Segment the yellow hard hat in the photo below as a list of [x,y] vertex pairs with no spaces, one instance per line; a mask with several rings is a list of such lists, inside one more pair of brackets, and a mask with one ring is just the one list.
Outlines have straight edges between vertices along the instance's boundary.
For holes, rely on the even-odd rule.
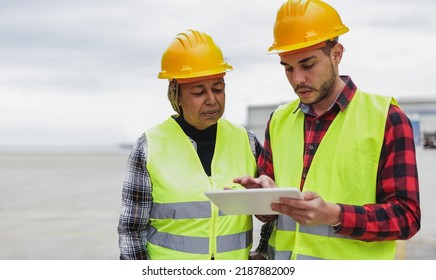
[[295,51],[307,48],[332,39],[349,31],[348,27],[345,26],[336,10],[332,7],[324,2],[316,0],[289,0],[283,4],[278,11],[274,28],[274,41],[272,45],[268,50],[269,53],[281,53]]
[[161,70],[158,75],[158,78],[171,80],[175,79],[181,82],[185,79],[191,80],[194,78],[210,76],[214,76],[218,74],[224,75],[225,72],[233,69],[233,67],[225,62],[220,48],[216,45],[211,37],[205,33],[189,29],[185,32],[177,34],[177,35],[164,53],[161,60]]

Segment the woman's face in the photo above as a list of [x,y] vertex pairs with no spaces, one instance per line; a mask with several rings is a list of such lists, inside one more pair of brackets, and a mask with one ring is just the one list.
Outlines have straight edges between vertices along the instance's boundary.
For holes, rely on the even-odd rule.
[[179,99],[179,104],[182,109],[184,119],[191,125],[200,130],[206,129],[208,127],[217,123],[217,121],[223,116],[225,105],[225,86],[223,78],[215,78],[188,83],[180,84]]

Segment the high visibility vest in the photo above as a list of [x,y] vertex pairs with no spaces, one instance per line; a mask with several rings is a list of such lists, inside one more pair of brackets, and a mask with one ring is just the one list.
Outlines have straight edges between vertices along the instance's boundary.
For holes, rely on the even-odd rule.
[[234,186],[233,179],[246,174],[254,175],[256,170],[256,161],[253,155],[246,130],[223,119],[218,120],[215,150],[211,165],[211,177],[205,173],[200,160],[194,147],[181,128],[172,117],[161,124],[147,131],[148,155],[147,167],[152,184],[153,205],[151,209],[147,248],[150,259],[171,260],[179,259],[188,260],[233,259],[247,260],[252,244],[252,215],[225,215],[214,206],[203,193],[208,190],[221,190],[225,187]]
[[[364,93],[358,90],[346,109],[338,114],[330,126],[319,146],[311,148],[317,149],[304,183],[303,190],[316,192],[324,199],[331,202],[356,205],[362,205],[376,202],[376,187],[378,164],[383,143],[387,114],[391,103],[398,106],[393,98]],[[315,226],[302,226],[286,215],[279,215],[276,227],[269,241],[271,257],[275,259],[393,259],[395,255],[395,241],[368,242],[355,239],[335,233],[334,229],[330,226],[325,225]],[[275,179],[278,186],[285,187],[300,187],[303,166],[304,140],[304,113],[299,110],[293,113],[298,104],[299,100],[295,100],[278,108],[271,119],[270,129]]]

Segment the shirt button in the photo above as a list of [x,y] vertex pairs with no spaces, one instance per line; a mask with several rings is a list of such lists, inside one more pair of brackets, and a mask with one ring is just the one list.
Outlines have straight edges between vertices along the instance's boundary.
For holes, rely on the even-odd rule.
[[304,178],[306,178],[307,174],[308,173],[303,173],[302,176]]
[[313,144],[312,146],[311,144],[309,147],[310,150],[313,150],[314,148]]
[[315,123],[318,124],[320,123],[320,120],[317,119],[316,121],[315,119]]

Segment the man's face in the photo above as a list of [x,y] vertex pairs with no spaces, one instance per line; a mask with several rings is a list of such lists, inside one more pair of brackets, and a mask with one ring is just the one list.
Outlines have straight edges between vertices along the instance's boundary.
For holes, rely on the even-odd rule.
[[182,109],[184,119],[191,125],[200,130],[202,130],[218,122],[218,120],[223,116],[225,105],[225,86],[223,78],[214,78],[190,83],[180,84],[179,103]]
[[338,74],[337,67],[340,60],[336,59],[334,54],[328,55],[324,54],[321,48],[314,50],[286,55],[281,57],[280,63],[285,67],[285,72],[288,80],[296,93],[300,99],[302,103],[310,105],[314,108],[326,105],[330,105],[335,99],[338,92],[336,92],[335,87],[337,79],[340,79]]

